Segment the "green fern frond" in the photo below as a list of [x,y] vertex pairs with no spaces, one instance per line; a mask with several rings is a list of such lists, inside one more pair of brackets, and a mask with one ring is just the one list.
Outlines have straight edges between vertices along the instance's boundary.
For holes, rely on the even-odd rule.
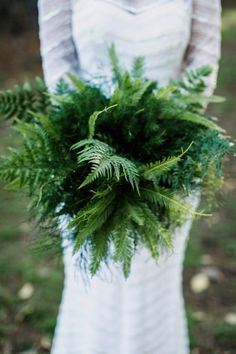
[[95,130],[96,122],[98,118],[102,113],[106,113],[108,112],[115,107],[117,107],[117,104],[115,104],[108,107],[106,107],[102,110],[100,111],[96,111],[89,117],[88,128],[89,126],[89,131],[88,140],[93,139],[95,132]]
[[[81,152],[78,153],[78,163],[79,165],[87,161],[91,166],[91,171],[84,181],[80,186],[80,189],[87,185],[93,182],[99,178],[105,178],[109,180],[115,178],[117,182],[124,176],[125,180],[131,184],[132,188],[136,188],[138,191],[138,172],[136,167],[134,163],[128,159],[115,154],[115,150],[105,143],[98,140],[93,140],[92,143],[84,148]],[[88,143],[92,141],[88,139]]]
[[140,176],[147,180],[155,180],[157,177],[170,171],[170,169],[178,163],[184,155],[188,152],[191,147],[193,143],[192,142],[184,152],[182,149],[182,153],[179,155],[166,158],[161,161],[158,161],[154,163],[151,163],[147,165],[141,167],[139,171],[140,171]]
[[[48,135],[47,131],[40,125],[36,123],[28,123],[21,121],[17,120],[17,125],[14,126],[14,130],[15,130],[22,134],[25,142],[29,141],[30,147],[29,145],[28,151],[32,153],[34,149],[35,148],[40,151],[43,156],[47,156],[48,161],[53,161],[54,155],[51,148],[51,142]],[[25,147],[26,151],[27,149],[27,144]]]
[[95,144],[98,142],[100,142],[100,140],[96,139],[89,139],[85,138],[87,139],[83,139],[72,145],[70,149],[73,150],[78,150],[82,148],[83,147]]
[[95,139],[86,139],[74,145],[73,148],[76,149],[84,146],[84,149],[79,152],[78,153],[78,164],[81,164],[85,162],[88,162],[93,165],[94,164],[95,166],[100,164],[101,160],[109,157],[114,154],[114,149],[107,144],[99,140]]
[[172,193],[171,193],[166,189],[162,187],[156,186],[155,185],[152,189],[144,188],[142,189],[141,193],[143,193],[143,197],[153,203],[157,205],[164,206],[166,209],[170,209],[175,208],[184,210],[184,212],[189,213],[191,213],[191,206],[183,202]]
[[141,174],[141,176],[145,179],[149,180],[153,180],[164,173],[166,173],[176,164],[180,161],[180,157],[178,156],[172,156],[174,157],[169,157],[162,160],[163,161],[158,161],[154,163],[151,163],[147,165],[140,170]]
[[212,121],[198,114],[190,112],[185,112],[178,118],[181,120],[182,120],[194,123],[200,125],[201,125],[209,129],[216,130],[221,132],[225,132],[225,130],[224,129],[220,127]]
[[118,85],[120,85],[123,79],[123,75],[124,75],[123,71],[119,63],[118,57],[116,51],[114,43],[108,48],[108,52],[110,60],[111,66],[112,66],[113,76],[114,81],[118,83]]
[[145,82],[140,84],[138,88],[134,87],[134,91],[132,94],[132,105],[136,106],[140,101],[146,93],[151,92],[156,88],[156,82],[154,81],[147,81]]
[[171,240],[170,231],[163,225],[162,224],[160,220],[158,220],[158,213],[156,216],[153,212],[148,206],[147,204],[143,209],[147,221],[148,221],[141,229],[141,231],[145,238],[144,240],[150,251],[152,256],[154,259],[158,259],[159,255],[159,247],[160,243],[164,245],[168,248],[171,248],[172,244]]
[[62,97],[60,94],[50,93],[45,94],[47,95],[49,99],[54,103],[52,104],[63,105],[67,103],[72,103],[72,100],[70,96],[65,94]]
[[29,114],[29,111],[38,112],[47,112],[52,106],[49,98],[46,96],[47,90],[45,83],[39,78],[36,78],[32,86],[27,82],[21,86],[17,85],[13,90],[0,91],[0,119],[4,120],[12,118],[17,118],[21,120],[30,121],[32,118],[31,114]]
[[176,203],[174,201],[172,204],[172,200],[176,199],[176,201],[178,200],[174,194],[175,193],[171,192],[167,189],[166,188],[155,185],[150,185],[152,186],[148,186],[140,187],[140,194],[143,199],[147,202],[157,206],[165,207],[167,209],[171,209],[173,206],[176,207]]
[[59,128],[53,124],[47,115],[40,113],[30,112],[37,121],[40,122],[44,130],[48,132],[47,133],[57,141],[59,141],[61,137],[61,134]]
[[136,80],[141,80],[143,78],[144,74],[144,67],[145,61],[144,57],[140,56],[135,58],[132,64],[131,73],[132,77]]
[[201,103],[199,104],[212,103],[221,103],[225,102],[225,98],[220,96],[212,95],[213,96],[208,96],[201,94],[198,94],[194,95],[185,95],[187,96],[182,95],[182,96],[178,98],[178,100],[184,103],[192,104]]
[[85,89],[88,87],[87,83],[85,83],[85,81],[80,79],[80,78],[70,73],[68,73],[67,76],[72,83],[76,90],[80,93]]
[[158,99],[156,100],[164,99],[168,99],[172,93],[176,91],[177,90],[177,86],[174,85],[174,84],[170,84],[164,87],[161,87],[156,90],[155,97]]
[[144,243],[149,251],[153,259],[157,261],[160,255],[159,245],[158,240],[156,228],[154,233],[152,228],[152,230],[151,231],[150,227],[144,228],[144,226],[141,230],[141,231],[143,238]]
[[90,242],[90,263],[89,267],[91,275],[95,275],[99,269],[101,265],[102,262],[106,259],[108,255],[109,241],[109,236],[108,238],[106,234],[96,234],[96,233],[91,237]]
[[180,87],[191,94],[196,94],[203,93],[206,87],[206,82],[205,84],[204,78],[210,75],[212,71],[212,68],[208,65],[207,65],[200,67],[200,68],[187,70],[185,73],[183,80],[178,80],[177,82],[179,87]]
[[102,156],[100,160],[99,156],[98,159],[94,164],[94,159],[93,157],[92,171],[86,178],[84,182],[80,185],[80,189],[81,188],[95,181],[96,179],[104,177],[110,180],[115,177],[117,181],[121,181],[120,180],[123,175],[127,182],[131,184],[132,188],[138,189],[138,175],[136,167],[131,161],[125,158],[116,155],[112,155],[109,157],[103,158]]
[[11,157],[10,157],[4,161],[0,168],[0,175],[3,180],[9,183],[5,185],[7,189],[23,188],[27,186],[31,194],[44,183],[50,178],[52,172],[49,167],[40,166],[36,166],[32,163],[34,159],[33,154],[29,155],[27,153],[23,155],[18,153],[12,153]]
[[101,229],[103,225],[108,219],[112,213],[114,209],[114,204],[113,202],[116,196],[115,190],[111,190],[105,195],[101,196],[95,194],[94,198],[77,214],[69,224],[69,228],[75,229],[76,233],[75,247],[75,251],[79,249],[88,239],[92,235]]
[[150,193],[152,192],[146,188],[141,189],[140,192],[141,194],[143,191],[143,197],[149,199],[149,201],[156,203],[160,205],[164,205],[167,208],[175,207],[178,209],[182,210],[187,216],[187,214],[191,214],[195,216],[210,216],[210,214],[205,213],[202,211],[196,212],[198,211],[193,211],[191,205],[189,205],[181,200],[175,196],[169,193],[168,192],[167,190],[163,188],[158,186],[154,186],[153,191],[153,197],[151,197]]
[[[158,220],[158,216],[154,214],[150,207],[149,209],[148,203],[145,203],[145,199],[140,195],[143,201],[136,202],[139,207],[140,211],[139,212],[142,217],[141,221],[138,225],[137,231],[146,246],[149,250],[153,258],[156,260],[159,258],[159,239],[160,237],[167,240],[167,231],[162,227],[161,229],[160,221]],[[169,248],[169,243],[168,246]]]
[[143,226],[145,223],[145,218],[142,206],[143,207],[142,203],[136,201],[134,197],[133,203],[132,200],[126,202],[126,211],[127,215],[132,222],[140,226]]
[[119,262],[122,264],[123,272],[125,277],[128,278],[129,274],[130,274],[132,258],[134,253],[134,241],[131,235],[131,226],[128,222],[124,220],[120,225],[117,225],[114,238],[115,238],[114,244],[115,246],[114,256],[113,258],[115,262]]

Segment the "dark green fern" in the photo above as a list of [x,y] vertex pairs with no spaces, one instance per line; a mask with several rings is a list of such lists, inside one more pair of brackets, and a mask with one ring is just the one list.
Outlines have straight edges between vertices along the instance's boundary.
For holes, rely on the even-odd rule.
[[35,112],[46,113],[50,109],[51,105],[50,99],[47,94],[47,88],[45,84],[41,79],[37,77],[32,85],[28,81],[22,86],[16,85],[14,89],[4,91],[0,91],[0,119],[4,120],[17,117],[20,121],[21,120],[27,121],[32,120],[32,116],[31,112]]

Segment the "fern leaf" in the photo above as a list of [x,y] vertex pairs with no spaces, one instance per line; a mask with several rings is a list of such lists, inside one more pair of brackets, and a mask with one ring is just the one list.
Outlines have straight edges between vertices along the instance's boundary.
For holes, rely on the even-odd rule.
[[146,245],[150,252],[152,257],[154,260],[158,260],[160,253],[158,245],[158,238],[153,236],[148,228],[146,231],[143,227],[143,233],[145,236],[145,241]]
[[101,265],[101,264],[106,258],[108,254],[108,249],[109,239],[107,235],[101,234],[96,234],[91,237],[91,241],[90,252],[91,253],[90,260],[90,264],[89,268],[92,275],[95,275],[99,269]]
[[99,195],[94,197],[88,205],[78,213],[70,223],[68,227],[76,230],[75,250],[78,250],[88,239],[88,238],[99,230],[100,230],[104,223],[106,222],[113,211],[115,206],[113,202],[116,195],[114,190],[110,190],[108,193],[101,198]]
[[129,276],[131,268],[131,263],[134,251],[134,242],[132,237],[130,233],[130,225],[126,222],[124,222],[116,228],[115,237],[115,246],[114,261],[122,263],[123,271],[126,278]]
[[58,127],[53,124],[50,120],[45,114],[39,113],[31,112],[34,117],[39,121],[47,132],[49,134],[58,141],[60,138],[60,133]]
[[158,245],[160,240],[167,248],[171,248],[171,244],[170,240],[171,240],[169,232],[166,227],[164,227],[158,219],[158,218],[148,206],[144,204],[143,211],[145,215],[146,221],[144,226],[140,228],[141,231],[144,237],[145,242],[150,251],[152,256],[154,259],[158,259],[159,255],[159,249]]
[[182,120],[191,122],[196,124],[201,125],[209,129],[216,130],[221,132],[225,132],[225,130],[224,129],[220,127],[212,121],[206,118],[195,113],[189,112],[185,112],[178,118]]
[[114,154],[114,149],[107,144],[101,141],[94,139],[86,139],[81,142],[78,143],[73,146],[74,149],[85,146],[83,150],[78,153],[78,164],[84,163],[85,162],[89,162],[90,164],[94,164],[95,166],[99,165],[102,159],[108,158],[112,155]]
[[136,106],[139,102],[147,92],[151,92],[156,86],[156,82],[154,81],[149,81],[149,80],[145,82],[144,83],[140,82],[140,87],[134,91],[137,91],[133,93],[132,94],[132,105]]
[[[158,242],[158,238],[156,229],[156,225],[155,224],[155,229],[151,229],[150,227],[144,227],[140,229],[144,240],[144,243],[150,252],[151,255],[154,260],[158,260],[158,259],[160,255]],[[147,218],[147,221],[149,221],[149,218]]]
[[169,229],[160,222],[158,224],[158,232],[160,244],[164,246],[167,249],[172,249],[173,247],[172,235],[171,234]]
[[76,143],[71,146],[71,150],[76,150],[81,148],[85,146],[89,147],[87,146],[91,145],[95,145],[99,140],[95,139],[84,139],[80,140],[80,141]]
[[200,104],[207,103],[221,103],[225,102],[225,98],[224,97],[212,95],[213,96],[208,96],[200,94],[196,95],[181,96],[180,100],[185,103],[195,104],[196,103],[202,103]]
[[97,155],[94,155],[92,161],[92,171],[86,178],[79,188],[82,188],[87,185],[93,182],[97,179],[103,177],[109,180],[115,177],[117,181],[121,181],[120,180],[123,175],[127,182],[131,184],[132,188],[138,189],[138,174],[137,169],[133,162],[125,158],[116,155],[112,155],[104,158]]
[[178,82],[178,86],[186,91],[192,94],[196,94],[203,93],[206,87],[206,84],[204,80],[205,77],[209,76],[212,71],[212,68],[208,65],[192,70],[187,70],[184,76],[183,80],[179,80]]
[[145,224],[145,220],[144,213],[142,208],[142,204],[137,202],[135,199],[134,202],[128,201],[126,204],[126,210],[127,216],[131,221],[140,226],[142,226]]
[[150,180],[154,180],[159,176],[166,173],[181,160],[181,159],[188,151],[191,147],[193,143],[191,143],[186,150],[181,152],[181,154],[177,156],[169,157],[161,161],[159,161],[141,167],[140,170],[140,175],[145,179]]
[[108,48],[109,59],[110,57],[110,62],[112,66],[113,76],[114,81],[118,83],[118,85],[120,85],[122,81],[123,75],[123,71],[121,67],[120,66],[116,51],[114,43]]
[[[194,216],[210,216],[210,215],[203,212],[201,212],[193,211],[191,205],[189,205],[181,200],[175,196],[170,194],[166,190],[166,189],[156,186],[155,185],[155,189],[153,192],[153,197],[152,202],[157,203],[166,207],[170,208],[172,204],[174,206],[178,209],[182,209],[186,214],[191,214]],[[144,189],[144,197],[148,198],[148,196],[147,189]],[[150,195],[151,190],[149,193],[149,200],[151,200]],[[140,194],[142,192],[142,188],[141,190]]]
[[63,95],[63,96],[59,94],[47,93],[47,95],[54,104],[62,105],[68,103],[72,103],[72,100],[70,96],[68,95]]
[[27,82],[21,86],[17,85],[13,90],[0,91],[0,118],[4,120],[12,118],[17,118],[21,120],[30,121],[33,117],[27,112],[31,111],[36,112],[46,112],[52,107],[50,100],[46,95],[47,90],[46,86],[42,80],[38,78],[36,78],[32,86]]
[[176,198],[173,192],[171,192],[165,188],[164,187],[156,186],[152,185],[154,186],[150,186],[140,187],[140,194],[142,198],[149,203],[154,204],[152,205],[164,207],[167,209],[170,209],[172,204],[171,201]]
[[176,91],[177,88],[178,87],[173,84],[170,84],[164,87],[161,87],[156,90],[156,94],[155,95],[158,100],[163,99],[168,99],[171,94]]
[[82,92],[87,86],[87,85],[84,80],[82,80],[76,76],[70,73],[67,74],[67,75],[69,79],[78,92]]
[[14,179],[10,182],[4,186],[4,189],[9,190],[15,190],[21,188],[22,185],[20,177],[18,177]]
[[[99,178],[105,178],[109,180],[115,178],[118,182],[123,177],[131,184],[132,188],[136,188],[138,191],[138,171],[135,165],[132,161],[128,159],[115,154],[115,151],[109,145],[98,140],[88,140],[83,141],[83,145],[90,141],[90,145],[86,145],[84,149],[78,154],[78,164],[82,163],[87,162],[91,165],[91,171],[89,174],[80,186],[82,188],[87,185],[93,182]],[[73,147],[78,149],[78,146],[82,146],[80,142]]]
[[95,132],[95,128],[96,122],[98,118],[102,113],[106,113],[113,108],[117,106],[117,104],[115,104],[108,107],[105,107],[103,110],[99,111],[95,111],[89,118],[89,124],[88,122],[89,129],[89,133],[88,140],[93,139]]
[[133,78],[137,80],[137,79],[140,80],[143,78],[144,72],[144,65],[145,61],[144,57],[140,56],[135,58],[132,64],[131,74]]

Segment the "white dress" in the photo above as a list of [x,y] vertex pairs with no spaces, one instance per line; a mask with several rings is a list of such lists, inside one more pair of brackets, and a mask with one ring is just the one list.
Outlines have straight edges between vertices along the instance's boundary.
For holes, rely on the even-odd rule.
[[[220,51],[220,19],[221,9],[220,0],[39,0],[39,16],[41,48],[45,78],[50,88],[54,88],[57,80],[68,72],[76,73],[83,79],[95,80],[102,75],[110,79],[111,71],[107,55],[107,47],[114,41],[121,64],[129,68],[134,56],[140,55],[146,58],[146,76],[165,84],[171,78],[179,78],[186,68],[193,68],[206,64],[213,65],[213,73],[207,81],[207,93],[211,93],[215,87]],[[182,265],[186,241],[193,218],[189,217],[183,225],[174,234],[174,252],[170,255],[162,255],[156,265],[145,249],[140,249],[134,259],[130,276],[126,281],[119,269],[114,268],[111,273],[103,271],[101,276],[94,276],[88,284],[76,265],[76,255],[72,257],[72,245],[64,248],[65,278],[64,287],[52,349],[52,354],[185,354],[189,353],[182,287]],[[196,193],[189,197],[191,203],[196,209],[200,198]],[[66,221],[62,220],[61,225],[64,243],[67,235]]]

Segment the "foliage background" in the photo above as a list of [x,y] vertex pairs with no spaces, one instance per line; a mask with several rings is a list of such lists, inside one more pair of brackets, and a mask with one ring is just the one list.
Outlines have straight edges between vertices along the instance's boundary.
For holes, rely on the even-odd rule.
[[[22,195],[0,190],[0,353],[6,354],[40,354],[49,352],[63,283],[63,270],[60,252],[41,252],[34,240],[39,235],[27,221],[26,198]],[[186,253],[184,277],[184,290],[189,321],[191,344],[191,354],[236,354],[236,284],[235,280],[236,270],[236,181],[236,165],[229,160],[226,165],[224,190],[218,196],[219,205],[210,221],[206,219],[194,223]],[[38,42],[36,0],[1,0],[0,9],[0,87],[5,88],[41,73],[41,66]],[[223,40],[221,65],[217,93],[227,97],[227,101],[223,105],[208,108],[216,115],[220,117],[220,122],[230,135],[236,137],[235,105],[236,83],[236,5],[234,0],[223,1],[222,36]],[[12,138],[7,126],[0,125],[0,149],[4,150]],[[204,291],[197,294],[192,282],[197,274],[210,282]]]

